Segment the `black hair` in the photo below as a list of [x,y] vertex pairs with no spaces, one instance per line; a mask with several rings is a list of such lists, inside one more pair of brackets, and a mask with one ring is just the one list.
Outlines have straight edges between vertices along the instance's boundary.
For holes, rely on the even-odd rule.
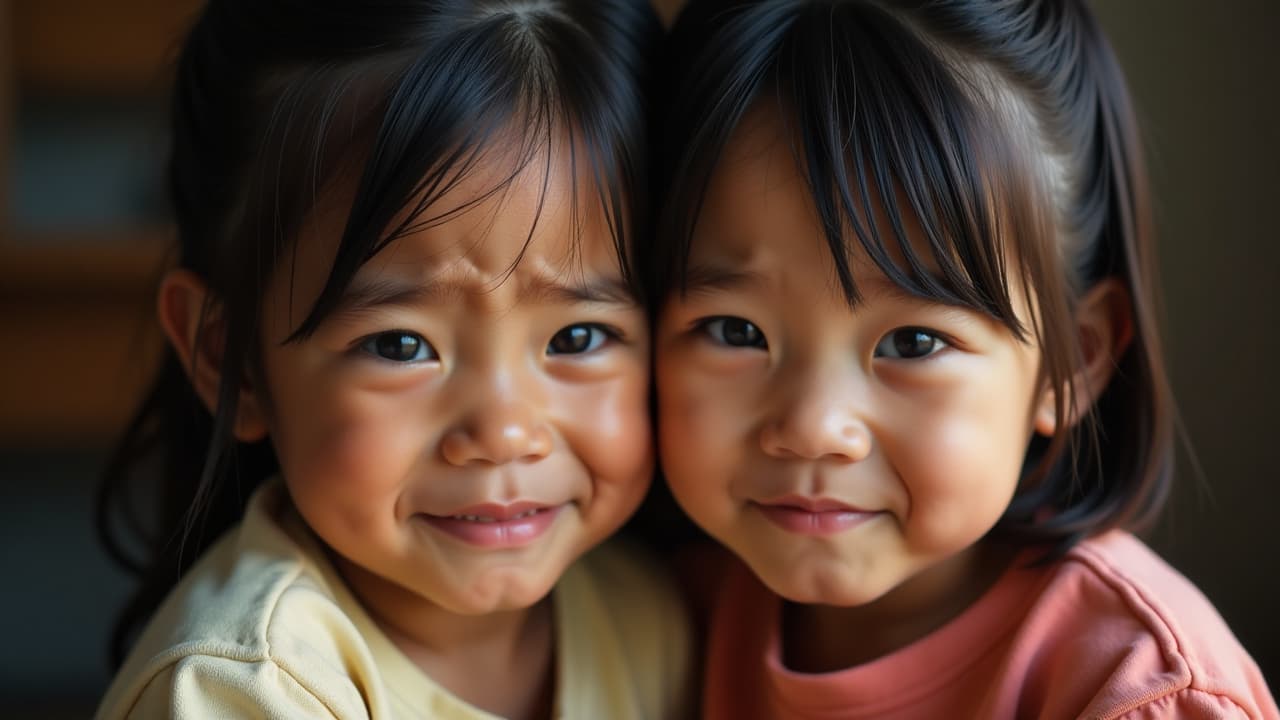
[[199,401],[174,350],[169,348],[154,386],[111,457],[98,495],[99,532],[111,555],[141,578],[140,587],[120,616],[112,642],[113,663],[118,665],[138,628],[205,548],[241,516],[250,491],[279,468],[270,443],[238,444],[232,432],[241,380],[259,371],[258,336],[264,289],[322,190],[338,179],[359,177],[337,253],[322,293],[286,342],[304,339],[331,312],[360,265],[405,233],[449,217],[460,207],[424,219],[425,209],[481,163],[490,144],[517,145],[517,170],[491,192],[500,192],[555,136],[568,136],[568,145],[607,215],[623,276],[643,301],[633,259],[648,214],[646,97],[649,71],[662,29],[646,0],[382,0],[373,4],[337,0],[211,0],[194,23],[177,59],[168,181],[176,218],[180,266],[200,275],[211,293],[204,317],[217,316],[222,352],[217,409],[210,414]]
[[[1092,412],[1077,423],[1060,422],[1053,438],[1032,440],[1018,492],[992,536],[1043,545],[1046,559],[1064,552],[1081,538],[1108,528],[1149,526],[1167,494],[1172,472],[1172,403],[1156,325],[1156,284],[1148,189],[1133,113],[1119,64],[1083,0],[692,0],[677,21],[664,56],[666,98],[655,187],[667,192],[646,277],[655,303],[681,291],[701,206],[721,153],[748,111],[768,104],[782,116],[824,233],[841,289],[852,306],[860,300],[850,267],[852,254],[863,253],[892,281],[914,295],[976,310],[1006,325],[1017,338],[1037,340],[1044,351],[1043,377],[1056,389],[1057,417],[1067,419],[1073,372],[1083,356],[1071,317],[1080,294],[1106,277],[1119,278],[1132,298],[1135,334]],[[1015,315],[1009,277],[1021,277],[1037,313],[1028,326]],[[914,246],[905,235],[906,217],[919,221],[923,243]],[[1005,267],[1009,251],[1016,251],[1017,267]]]

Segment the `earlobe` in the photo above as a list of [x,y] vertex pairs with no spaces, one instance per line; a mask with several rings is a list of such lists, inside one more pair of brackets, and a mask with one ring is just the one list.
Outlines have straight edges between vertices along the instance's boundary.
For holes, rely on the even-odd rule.
[[[1066,424],[1072,425],[1089,412],[1113,377],[1118,362],[1128,347],[1133,335],[1131,299],[1122,279],[1110,276],[1096,284],[1083,295],[1077,305],[1074,318],[1075,331],[1079,349],[1078,364],[1071,376],[1070,396],[1063,409],[1067,415]],[[1043,393],[1034,411],[1033,424],[1036,432],[1050,437],[1058,430],[1059,422],[1054,388],[1047,388]]]
[[1058,423],[1057,421],[1056,394],[1052,389],[1046,388],[1042,392],[1033,414],[1033,427],[1036,433],[1046,437],[1052,437],[1056,432]]
[[1081,417],[1089,412],[1113,378],[1118,364],[1128,348],[1133,336],[1132,304],[1128,290],[1122,278],[1108,277],[1095,285],[1082,297],[1076,312],[1076,325],[1079,338],[1082,364],[1075,375],[1076,394],[1071,410],[1074,418]]
[[232,433],[239,442],[252,443],[264,439],[268,433],[268,429],[259,399],[256,394],[245,388],[241,391],[236,420]]
[[[207,286],[199,276],[187,269],[176,269],[167,273],[161,282],[157,299],[158,318],[163,331],[179,358],[198,396],[211,413],[216,413],[222,368],[225,327],[216,304],[211,298]],[[246,378],[241,377],[237,411],[233,429],[236,439],[246,443],[263,439],[268,432],[261,402]]]

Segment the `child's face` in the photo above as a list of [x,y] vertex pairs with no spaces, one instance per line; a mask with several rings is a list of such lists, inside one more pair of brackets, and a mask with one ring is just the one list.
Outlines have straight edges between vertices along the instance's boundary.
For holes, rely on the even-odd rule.
[[805,184],[776,119],[756,112],[739,128],[717,168],[692,242],[687,295],[671,297],[661,313],[656,334],[660,458],[673,493],[691,518],[745,560],[771,589],[794,601],[849,606],[865,604],[903,585],[896,597],[921,599],[919,592],[947,592],[952,572],[1004,512],[1015,490],[1033,422],[1040,354],[1036,346],[1018,341],[1004,326],[978,313],[908,297],[865,258],[854,258],[853,269],[863,301],[851,310],[842,292]]
[[292,499],[311,528],[340,556],[339,566],[362,597],[381,594],[384,607],[414,606],[417,597],[452,612],[474,614],[530,606],[546,594],[571,562],[614,531],[634,511],[646,491],[653,464],[647,405],[648,340],[645,314],[626,291],[603,216],[580,191],[575,226],[569,166],[552,164],[542,207],[544,158],[537,158],[507,189],[480,199],[512,170],[500,157],[465,178],[423,216],[428,218],[479,199],[472,208],[397,240],[359,269],[342,303],[309,340],[282,345],[322,288],[344,219],[341,210],[320,209],[301,237],[295,266],[284,266],[268,289],[263,347],[270,433]]

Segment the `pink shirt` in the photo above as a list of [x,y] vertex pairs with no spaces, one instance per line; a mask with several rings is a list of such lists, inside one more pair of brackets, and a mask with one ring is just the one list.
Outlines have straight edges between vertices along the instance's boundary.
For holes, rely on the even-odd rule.
[[1280,713],[1257,667],[1204,595],[1131,534],[1115,531],[1081,543],[1058,562],[1042,568],[1011,567],[985,595],[950,623],[907,647],[860,666],[824,674],[795,673],[782,666],[780,648],[781,601],[736,560],[713,608],[703,714],[708,720],[879,718],[1280,718]]

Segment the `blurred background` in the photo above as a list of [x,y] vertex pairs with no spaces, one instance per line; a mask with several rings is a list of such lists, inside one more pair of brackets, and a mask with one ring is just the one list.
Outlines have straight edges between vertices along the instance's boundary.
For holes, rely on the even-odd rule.
[[[96,473],[153,369],[160,344],[150,305],[169,239],[161,174],[165,148],[165,97],[169,66],[182,30],[201,3],[187,0],[0,0],[0,638],[0,703],[7,717],[83,717],[90,714],[107,681],[106,638],[113,614],[129,590],[128,580],[100,549],[92,527]],[[1182,450],[1178,485],[1163,522],[1147,539],[1212,599],[1275,687],[1280,681],[1280,561],[1280,474],[1271,453],[1280,433],[1280,322],[1280,236],[1274,214],[1280,202],[1280,57],[1274,38],[1280,23],[1280,4],[1271,0],[1095,0],[1094,5],[1125,66],[1146,132],[1160,230],[1169,360],[1191,452]],[[657,0],[668,11],[680,0]]]

